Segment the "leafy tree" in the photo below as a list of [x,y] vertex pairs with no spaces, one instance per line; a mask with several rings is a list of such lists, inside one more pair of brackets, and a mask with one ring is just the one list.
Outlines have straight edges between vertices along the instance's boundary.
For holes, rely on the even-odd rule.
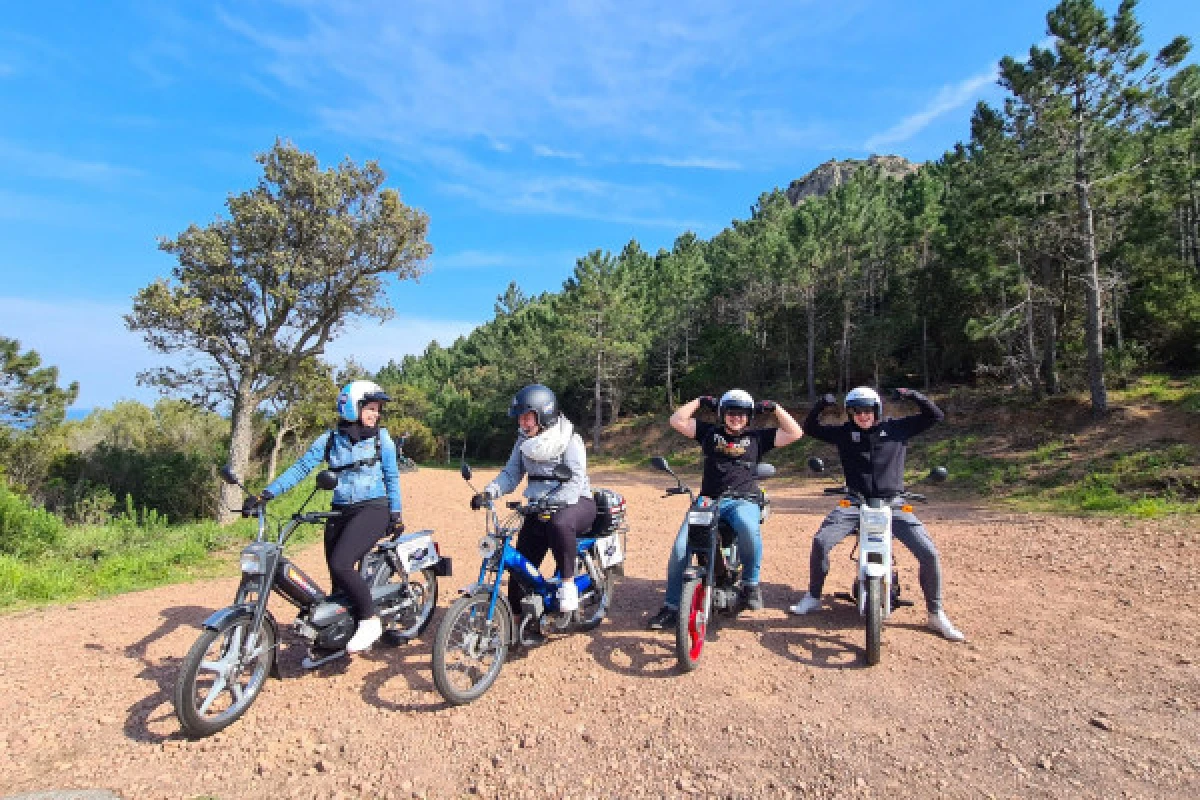
[[[385,174],[374,161],[360,167],[347,160],[335,168],[320,170],[316,157],[280,141],[257,158],[264,171],[255,189],[227,198],[228,216],[203,227],[192,225],[175,239],[162,239],[159,247],[179,259],[170,280],[160,280],[138,291],[126,323],[160,353],[183,353],[192,359],[187,370],[168,368],[144,374],[141,379],[169,391],[191,391],[196,399],[229,404],[232,426],[228,461],[236,471],[244,471],[251,453],[254,411],[295,377],[305,360],[317,357],[353,316],[387,319],[392,313],[383,294],[385,277],[411,278],[419,275],[430,249],[426,241],[427,215],[402,203],[396,190],[383,188]],[[234,515],[225,508],[237,504],[237,489],[225,486],[220,518],[227,522]]]
[[43,367],[40,355],[34,350],[20,352],[20,341],[0,336],[0,425],[21,428],[42,428],[62,423],[66,409],[78,396],[79,384],[75,381],[65,388],[58,386],[58,368],[50,366]]

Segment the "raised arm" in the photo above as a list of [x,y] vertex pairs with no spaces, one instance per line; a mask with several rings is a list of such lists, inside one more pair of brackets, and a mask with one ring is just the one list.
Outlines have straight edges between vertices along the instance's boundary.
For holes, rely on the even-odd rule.
[[764,400],[759,403],[759,408],[765,412],[774,412],[778,425],[775,435],[774,442],[774,447],[782,447],[799,440],[804,434],[803,430],[793,417],[780,405],[772,401]]
[[669,419],[670,426],[681,434],[691,439],[695,438],[697,428],[694,416],[701,406],[716,409],[716,400],[710,396],[701,396],[690,401],[676,409]]

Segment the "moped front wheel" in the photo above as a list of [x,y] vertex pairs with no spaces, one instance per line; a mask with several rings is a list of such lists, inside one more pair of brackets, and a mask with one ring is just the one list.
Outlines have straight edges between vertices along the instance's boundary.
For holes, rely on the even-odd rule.
[[867,579],[866,590],[866,638],[865,659],[867,664],[872,666],[879,663],[881,655],[881,643],[883,618],[882,607],[884,596],[881,576]]
[[504,597],[498,597],[495,610],[490,621],[487,616],[491,598],[490,592],[478,592],[453,602],[439,624],[433,646],[432,671],[435,685],[445,700],[454,705],[462,705],[474,701],[488,690],[498,677],[505,661],[512,636],[512,614]]
[[681,595],[681,606],[679,610],[676,634],[676,650],[679,666],[684,672],[693,671],[698,665],[707,639],[709,610],[706,609],[707,585],[701,578],[693,578],[685,582]]
[[184,658],[176,684],[173,699],[176,713],[184,733],[191,738],[205,737],[220,731],[240,718],[255,700],[270,674],[276,654],[276,642],[274,625],[262,624],[252,647],[248,647],[253,619],[249,613],[225,619],[216,629],[205,629]]
[[438,579],[432,568],[412,573],[406,576],[394,573],[389,564],[383,563],[375,575],[374,586],[383,586],[390,582],[407,581],[407,590],[401,600],[401,606],[397,612],[384,620],[384,641],[393,645],[402,644],[421,635],[431,622],[438,600]]

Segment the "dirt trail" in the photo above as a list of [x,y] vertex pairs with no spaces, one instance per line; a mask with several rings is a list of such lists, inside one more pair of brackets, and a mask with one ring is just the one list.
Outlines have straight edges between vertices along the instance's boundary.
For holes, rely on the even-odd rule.
[[[632,528],[627,569],[611,618],[593,633],[560,638],[506,666],[497,684],[479,701],[462,709],[444,707],[429,675],[431,627],[420,642],[302,673],[298,644],[285,637],[282,681],[271,681],[244,720],[205,742],[182,740],[168,700],[177,670],[205,615],[230,601],[234,577],[7,616],[0,665],[0,795],[52,788],[108,788],[127,798],[544,796],[569,797],[707,796],[1200,797],[1200,555],[1200,533],[1165,522],[1138,524],[1006,513],[934,502],[919,510],[943,555],[948,611],[971,641],[957,646],[926,632],[920,607],[899,609],[886,631],[883,662],[873,669],[860,666],[861,630],[856,612],[841,600],[813,618],[792,618],[783,610],[805,584],[810,539],[829,503],[815,482],[773,486],[775,514],[765,527],[764,608],[722,628],[695,674],[676,673],[671,637],[642,629],[662,599],[665,557],[686,500],[660,498],[661,476],[614,472],[593,479],[627,495]],[[424,470],[403,476],[407,522],[434,530],[458,573],[441,584],[441,608],[474,576],[481,518],[467,509],[468,491],[454,472]],[[847,588],[852,570],[849,541],[836,550],[830,591]],[[918,599],[914,560],[901,553],[901,581],[909,598]],[[310,547],[299,560],[314,575],[325,576],[318,547]],[[274,603],[282,623],[290,622],[284,602]]]

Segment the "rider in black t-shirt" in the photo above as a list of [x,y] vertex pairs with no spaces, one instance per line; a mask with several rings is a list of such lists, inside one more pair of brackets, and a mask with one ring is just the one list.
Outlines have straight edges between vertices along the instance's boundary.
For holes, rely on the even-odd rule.
[[[680,433],[699,442],[705,457],[700,495],[716,498],[724,492],[757,493],[759,488],[754,476],[755,466],[769,450],[789,444],[804,436],[800,426],[785,409],[768,400],[756,405],[749,393],[735,388],[725,393],[718,402],[712,397],[700,397],[678,408],[670,419],[671,426]],[[739,555],[744,566],[742,585],[742,602],[745,607],[756,610],[762,608],[759,574],[761,559],[760,507],[746,499],[726,498],[719,506],[720,517],[737,533]],[[655,630],[672,628],[676,624],[682,591],[683,574],[686,563],[688,526],[685,519],[675,541],[668,563],[665,605],[649,621],[648,626]],[[774,412],[780,427],[748,430],[748,425],[756,410]],[[702,405],[717,411],[718,425],[696,421],[693,416]]]

